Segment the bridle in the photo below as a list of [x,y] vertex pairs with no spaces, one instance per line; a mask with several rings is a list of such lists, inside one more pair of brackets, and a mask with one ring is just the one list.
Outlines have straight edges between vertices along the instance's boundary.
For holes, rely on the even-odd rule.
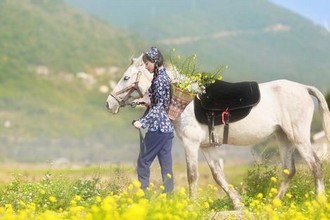
[[[140,69],[137,73],[136,80],[129,86],[115,93],[111,92],[110,94],[119,104],[122,107],[131,103],[127,103],[127,101],[132,93],[135,91],[138,92],[138,93],[140,97],[138,98],[142,98],[144,96],[140,89],[139,90],[139,86],[138,86],[140,78],[142,74],[141,70]],[[124,93],[127,92],[123,99],[117,96]]]

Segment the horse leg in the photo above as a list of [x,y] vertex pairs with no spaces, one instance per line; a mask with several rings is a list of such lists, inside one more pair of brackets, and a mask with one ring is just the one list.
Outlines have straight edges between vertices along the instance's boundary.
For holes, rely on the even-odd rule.
[[[286,135],[288,139],[296,148],[299,152],[301,156],[306,162],[314,177],[316,193],[319,195],[324,195],[325,191],[322,168],[321,163],[319,159],[313,151],[311,144],[310,137],[310,132],[314,111],[314,104],[308,92],[311,92],[317,96],[316,91],[307,91],[303,88],[302,89],[297,87],[297,89],[293,90],[292,93],[288,96],[286,92],[278,90],[279,93],[283,92],[282,96],[290,98],[281,100],[282,106],[287,106],[283,112],[281,119],[281,126],[282,130]],[[295,99],[297,104],[292,103]],[[323,109],[327,106],[323,105]]]
[[197,187],[199,175],[198,168],[198,152],[199,146],[194,143],[188,139],[184,139],[186,140],[183,140],[185,153],[187,169],[187,175],[189,187],[189,191],[190,195],[193,199],[197,197]]
[[[315,187],[315,188],[317,195],[324,195],[325,193],[325,189],[323,176],[322,167],[321,163],[317,155],[313,152],[311,144],[309,137],[310,137],[309,126],[300,126],[298,130],[293,132],[290,137],[290,132],[285,132],[287,135],[288,140],[289,140],[293,143],[303,159],[304,159],[312,173],[314,177]],[[302,129],[305,128],[307,129]]]
[[304,143],[306,144],[298,144],[297,148],[300,154],[306,162],[309,168],[313,174],[315,183],[315,188],[317,195],[323,196],[325,195],[325,191],[324,180],[321,162],[320,161],[318,157],[312,149],[310,141],[306,142]]
[[229,185],[225,177],[222,166],[222,161],[218,151],[216,147],[208,147],[206,148],[202,148],[202,150],[210,168],[214,179],[219,186],[223,189],[233,202],[235,210],[236,209],[242,209],[243,207],[243,203],[242,205],[241,199],[238,193],[234,188],[233,186]]
[[293,154],[295,150],[295,148],[293,144],[289,141],[287,137],[282,131],[278,131],[276,134],[277,139],[279,143],[279,148],[282,164],[283,170],[286,170],[285,169],[289,171],[289,173],[283,173],[283,180],[280,187],[277,197],[278,198],[282,199],[284,196],[289,186],[289,183],[295,174],[296,172],[294,159]]

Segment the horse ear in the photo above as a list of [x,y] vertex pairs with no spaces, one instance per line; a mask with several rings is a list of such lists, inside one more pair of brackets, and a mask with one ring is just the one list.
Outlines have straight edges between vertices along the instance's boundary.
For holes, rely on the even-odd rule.
[[[143,64],[142,60],[143,52],[140,57],[136,58],[135,59],[132,55],[130,58],[130,65],[136,64],[134,65],[139,66]],[[141,59],[141,64],[139,60]]]
[[134,62],[134,59],[131,55],[130,60],[130,64],[131,66]]

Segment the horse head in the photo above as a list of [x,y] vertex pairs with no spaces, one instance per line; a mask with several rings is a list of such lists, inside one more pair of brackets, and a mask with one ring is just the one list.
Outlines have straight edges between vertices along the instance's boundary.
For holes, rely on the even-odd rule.
[[114,114],[117,114],[120,108],[125,106],[135,104],[132,102],[141,99],[143,102],[147,97],[147,91],[150,86],[152,78],[152,74],[146,69],[142,59],[142,54],[137,58],[132,58],[132,61],[130,65],[124,73],[119,81],[112,91],[109,95],[106,101],[106,106],[109,111]]

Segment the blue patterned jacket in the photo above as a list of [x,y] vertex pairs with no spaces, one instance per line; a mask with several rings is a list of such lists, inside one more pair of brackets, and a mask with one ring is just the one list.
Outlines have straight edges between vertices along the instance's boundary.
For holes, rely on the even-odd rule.
[[172,121],[169,118],[167,114],[170,102],[170,79],[166,72],[166,68],[160,68],[157,74],[158,75],[154,75],[151,85],[148,91],[151,103],[150,109],[149,109],[148,113],[139,120],[142,124],[142,128],[148,128],[149,131],[155,131],[159,130],[164,133],[170,133],[174,130]]

